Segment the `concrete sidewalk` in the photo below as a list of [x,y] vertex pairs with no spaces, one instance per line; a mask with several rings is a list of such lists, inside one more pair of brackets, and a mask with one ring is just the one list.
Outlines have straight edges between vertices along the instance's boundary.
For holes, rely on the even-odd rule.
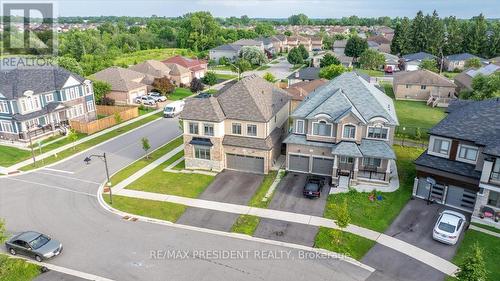
[[[326,227],[335,229],[339,229],[334,220],[320,217],[288,212],[246,206],[184,197],[124,189],[117,190],[113,188],[114,194],[122,196],[181,204],[187,206],[212,210],[243,215],[250,215],[265,218],[309,225]],[[349,225],[344,231],[369,239],[409,256],[438,270],[448,275],[453,276],[458,269],[457,266],[446,260],[431,253],[400,240],[372,230],[353,225]]]

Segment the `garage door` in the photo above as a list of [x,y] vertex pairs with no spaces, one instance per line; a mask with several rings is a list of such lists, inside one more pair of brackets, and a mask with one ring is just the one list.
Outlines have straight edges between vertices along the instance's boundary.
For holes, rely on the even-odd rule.
[[257,173],[264,173],[264,158],[260,157],[256,157],[241,155],[230,154],[226,154],[227,164],[227,168],[229,169]]
[[289,165],[288,169],[292,171],[300,172],[309,173],[309,158],[308,156],[294,155],[289,155]]
[[312,168],[312,174],[326,175],[330,175],[332,174],[333,166],[333,159],[322,158],[318,158],[314,157],[313,159]]
[[449,186],[448,189],[446,197],[446,204],[452,206],[453,206],[471,211],[473,210],[475,201],[476,195],[473,191],[459,187],[455,186]]

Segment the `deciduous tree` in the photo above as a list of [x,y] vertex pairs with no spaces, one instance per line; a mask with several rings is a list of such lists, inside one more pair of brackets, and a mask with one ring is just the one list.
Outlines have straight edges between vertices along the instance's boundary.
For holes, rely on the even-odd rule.
[[190,90],[194,93],[196,93],[202,91],[204,88],[204,86],[200,79],[196,78],[193,78],[190,85]]
[[460,264],[460,269],[456,276],[458,280],[463,281],[483,281],[487,280],[487,275],[486,264],[484,260],[483,253],[483,249],[479,247],[479,246],[476,242],[472,247],[471,251],[469,251],[463,260]]
[[376,70],[382,68],[385,63],[385,59],[384,55],[377,51],[372,49],[367,49],[362,53],[360,57],[359,62],[362,68],[367,69]]
[[420,69],[426,69],[433,72],[439,72],[437,65],[437,64],[436,60],[432,59],[423,59],[419,66]]
[[351,69],[348,69],[342,65],[331,65],[320,69],[319,76],[322,78],[330,80],[347,71]]
[[160,92],[161,94],[166,96],[167,95],[171,94],[175,89],[175,87],[168,77],[165,76],[160,78],[155,78],[152,84],[152,85],[156,91]]
[[152,147],[151,146],[148,138],[144,137],[141,140],[142,145],[142,149],[145,151],[146,155],[145,154],[146,159],[149,159],[149,155],[147,154],[148,150]]
[[273,83],[276,79],[276,78],[272,73],[268,72],[266,72],[263,77],[266,81]]
[[207,72],[203,78],[203,83],[204,83],[210,86],[217,84],[217,77],[215,73],[211,71],[209,72]]
[[298,48],[292,48],[289,52],[287,58],[287,59],[289,63],[294,65],[303,64],[304,62],[303,56]]
[[349,56],[354,58],[354,60],[358,60],[357,59],[367,48],[368,50],[368,44],[366,40],[358,36],[351,36],[348,40],[346,44],[345,51],[344,51],[346,56]]
[[245,46],[241,48],[241,58],[246,60],[250,62],[253,65],[262,65],[268,62],[268,58],[267,57],[263,51],[257,47],[253,46]]
[[467,60],[466,59],[464,66],[466,68],[478,68],[482,66],[481,61],[479,58],[471,58]]
[[339,59],[335,56],[329,53],[328,53],[323,56],[323,57],[320,61],[320,67],[326,67],[332,65],[340,65],[341,63]]
[[97,80],[93,80],[93,84],[94,96],[96,104],[98,104],[102,105],[103,103],[103,99],[106,95],[108,93],[111,91],[112,87],[109,83],[103,81]]

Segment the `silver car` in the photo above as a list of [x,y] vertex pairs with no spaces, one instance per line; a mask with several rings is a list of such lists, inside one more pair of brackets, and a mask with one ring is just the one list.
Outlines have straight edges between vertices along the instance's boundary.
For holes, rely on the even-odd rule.
[[55,239],[51,239],[49,236],[33,231],[27,231],[14,236],[5,243],[7,250],[13,255],[20,254],[28,256],[34,258],[36,261],[41,262],[46,259],[51,258],[60,254],[63,248],[61,243]]

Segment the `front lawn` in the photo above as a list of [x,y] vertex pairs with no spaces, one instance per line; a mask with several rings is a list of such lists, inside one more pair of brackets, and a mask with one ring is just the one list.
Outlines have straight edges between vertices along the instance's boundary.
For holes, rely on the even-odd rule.
[[[183,205],[167,202],[158,201],[135,198],[128,197],[116,195],[113,195],[113,203],[111,206],[114,208],[127,213],[135,214],[141,216],[164,220],[172,222],[176,222],[178,218],[182,215],[187,207]],[[104,200],[109,204],[109,197],[107,196],[103,196]]]
[[194,198],[198,197],[211,182],[213,181],[214,177],[210,175],[178,173],[164,172],[163,170],[171,164],[182,157],[184,153],[183,150],[154,169],[132,183],[125,188],[142,191],[180,196]]
[[0,281],[30,281],[36,278],[41,272],[39,266],[31,263],[29,263],[22,259],[18,258],[14,258],[1,254],[0,255]]
[[329,195],[324,214],[325,218],[335,219],[335,206],[347,199],[352,224],[382,232],[389,226],[409,200],[411,196],[413,185],[415,174],[416,176],[415,166],[412,162],[425,150],[418,148],[412,147],[392,146],[397,156],[397,165],[399,176],[400,186],[397,191],[389,193],[380,193],[384,200],[371,202],[369,198],[370,193],[358,192],[352,191],[347,193],[339,194]]
[[229,74],[220,74],[216,73],[215,76],[216,76],[218,80],[228,80],[233,79],[238,77],[237,75]]
[[175,101],[183,99],[189,96],[193,95],[193,94],[190,89],[177,87],[174,91],[174,92],[169,95],[168,94],[168,99],[171,100]]
[[[460,265],[464,258],[472,252],[472,247],[476,242],[483,250],[483,257],[487,267],[488,275],[488,279],[486,280],[495,281],[500,280],[500,239],[496,237],[477,231],[470,229],[465,232],[464,240],[461,243],[455,256],[452,261],[455,265]],[[457,280],[450,277],[446,280]]]
[[493,226],[483,224],[474,222],[471,222],[472,225],[488,230],[496,233],[500,233],[500,229]]
[[181,55],[185,56],[192,57],[196,56],[196,54],[188,49],[170,48],[165,48],[161,49],[157,49],[143,50],[137,51],[130,53],[125,53],[118,56],[114,61],[114,65],[133,65],[141,63],[147,60],[164,60],[170,57],[177,55]]
[[380,70],[376,70],[360,69],[354,69],[360,72],[368,75],[372,77],[383,77],[385,74],[385,72]]
[[377,242],[350,233],[324,227],[320,227],[315,239],[315,243],[314,247],[319,248],[325,249],[331,251],[341,254],[345,254],[359,261]]

